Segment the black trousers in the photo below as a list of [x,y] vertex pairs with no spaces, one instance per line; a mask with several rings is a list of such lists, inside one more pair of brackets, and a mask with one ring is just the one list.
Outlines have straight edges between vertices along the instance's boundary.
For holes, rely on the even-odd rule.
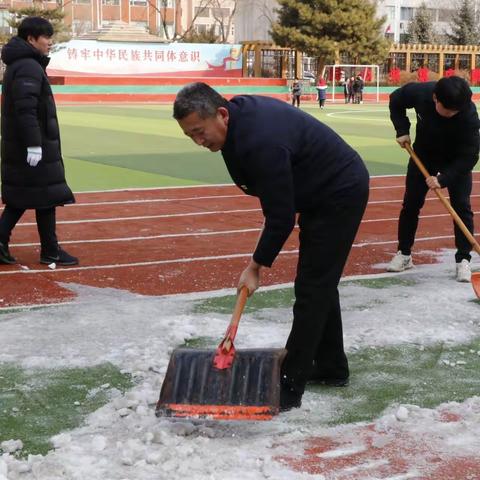
[[296,103],[298,108],[299,106],[300,108],[300,95],[293,95],[292,98],[292,106],[295,106]]
[[348,361],[344,351],[342,323],[338,289],[340,279],[368,200],[368,173],[355,196],[355,201],[351,200],[328,211],[301,214],[299,219],[300,235],[299,257],[295,282],[295,301],[293,309],[293,325],[286,345],[287,355],[282,366],[282,383],[299,394],[303,393],[307,381],[313,373],[317,377],[345,378],[349,376]]
[[[37,228],[40,239],[42,253],[51,254],[55,255],[58,248],[58,242],[56,234],[56,209],[54,207],[46,209],[35,209]],[[25,212],[25,209],[18,209],[7,205],[0,217],[0,242],[8,245],[12,231]]]
[[[419,213],[425,202],[426,195],[429,190],[424,177],[411,159],[408,166],[406,181],[406,186],[402,209],[400,213],[398,229],[398,249],[405,255],[410,255],[414,243],[418,222]],[[456,179],[454,184],[448,187],[451,205],[469,230],[473,235],[474,229],[473,213],[471,208],[470,197],[472,189],[472,176],[471,172]],[[468,240],[454,222],[455,245],[457,249],[455,257],[457,263],[464,259],[470,261],[472,246]],[[429,168],[429,173],[435,175],[439,172]]]

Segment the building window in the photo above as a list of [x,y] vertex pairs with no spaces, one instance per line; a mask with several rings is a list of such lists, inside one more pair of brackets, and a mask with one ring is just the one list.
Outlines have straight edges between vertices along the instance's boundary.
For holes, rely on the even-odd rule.
[[195,17],[200,18],[202,18],[209,17],[210,13],[210,9],[206,7],[195,7]]
[[91,0],[73,0],[73,3],[76,4],[90,4],[91,2]]
[[401,7],[400,12],[400,20],[405,21],[409,21],[413,19],[414,15],[414,11],[415,9],[411,7]]
[[480,68],[480,56],[478,53],[475,57],[475,68]]
[[226,8],[212,8],[212,16],[216,18],[228,18],[230,14],[230,9]]
[[120,4],[120,0],[102,0],[102,5],[111,6],[119,6]]
[[200,34],[206,33],[207,32],[207,28],[208,26],[204,24],[198,24],[196,25],[195,26],[195,31]]
[[133,6],[139,6],[143,7],[147,6],[147,0],[130,0],[130,5]]

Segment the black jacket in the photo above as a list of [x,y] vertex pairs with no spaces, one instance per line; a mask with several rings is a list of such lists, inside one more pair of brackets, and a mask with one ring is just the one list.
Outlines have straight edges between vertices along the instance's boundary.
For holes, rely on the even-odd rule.
[[413,147],[418,155],[432,175],[440,172],[438,179],[441,186],[445,187],[453,183],[458,176],[470,173],[478,160],[479,152],[479,131],[480,123],[475,105],[472,101],[468,108],[449,118],[442,117],[436,111],[433,99],[434,81],[424,83],[410,83],[394,91],[390,96],[390,116],[398,137],[409,134],[410,123],[405,110],[411,107],[415,109],[417,122],[415,139]]
[[310,115],[279,100],[253,95],[234,97],[228,104],[229,118],[226,142],[222,149],[222,154],[232,179],[245,193],[259,197],[265,220],[265,228],[253,256],[256,262],[265,266],[271,265],[294,227],[296,212],[310,212],[322,209],[325,213],[334,211],[338,204],[350,205],[368,190],[368,173],[360,156],[331,129]]
[[[49,59],[21,38],[13,37],[2,49],[1,55],[3,62],[7,65],[3,80],[1,111],[1,165],[2,199],[5,204],[17,208],[47,208],[74,202],[73,194],[66,183],[63,160],[61,154],[60,137],[55,104],[49,82],[45,72]],[[42,159],[36,167],[29,166],[26,161],[28,146],[42,146]]]

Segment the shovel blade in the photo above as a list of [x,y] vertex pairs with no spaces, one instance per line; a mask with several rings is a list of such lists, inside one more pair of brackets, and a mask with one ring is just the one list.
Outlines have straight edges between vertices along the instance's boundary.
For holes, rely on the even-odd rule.
[[472,272],[471,279],[471,283],[477,298],[480,298],[480,272]]
[[156,416],[200,418],[231,420],[267,420],[279,413],[280,395],[280,367],[286,352],[284,349],[251,349],[237,350],[231,368],[219,370],[213,363],[216,352],[213,350],[180,348],[173,351],[161,391],[156,410]]

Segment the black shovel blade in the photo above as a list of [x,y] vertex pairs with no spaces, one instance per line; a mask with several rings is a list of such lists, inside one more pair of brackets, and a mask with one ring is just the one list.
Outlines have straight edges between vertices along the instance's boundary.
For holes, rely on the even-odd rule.
[[212,350],[180,348],[173,351],[162,387],[156,410],[156,416],[185,417],[240,420],[254,419],[259,420],[270,419],[279,412],[280,394],[280,374],[281,364],[286,353],[285,349],[243,349],[237,351],[231,368],[221,370],[214,367],[213,360],[216,352]]

